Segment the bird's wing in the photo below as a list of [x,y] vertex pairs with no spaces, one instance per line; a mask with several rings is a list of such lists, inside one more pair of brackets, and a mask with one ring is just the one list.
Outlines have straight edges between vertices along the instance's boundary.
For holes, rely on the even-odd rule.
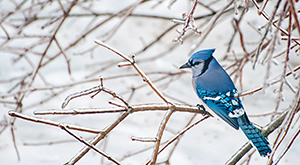
[[206,105],[212,110],[222,119],[230,125],[236,129],[239,129],[239,125],[237,119],[237,117],[239,117],[244,114],[244,110],[241,102],[239,98],[235,98],[234,96],[235,90],[234,91],[230,91],[224,94],[224,93],[209,92],[204,90],[197,90],[197,94]]
[[237,119],[229,117],[229,112],[226,107],[220,106],[216,104],[212,101],[206,101],[206,105],[212,110],[222,119],[234,128],[237,129],[239,129],[239,125],[238,124]]

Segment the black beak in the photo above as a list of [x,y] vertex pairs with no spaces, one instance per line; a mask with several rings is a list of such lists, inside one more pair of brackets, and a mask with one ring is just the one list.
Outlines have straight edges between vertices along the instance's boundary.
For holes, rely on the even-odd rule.
[[179,67],[179,69],[187,68],[191,68],[191,66],[190,62],[188,62]]

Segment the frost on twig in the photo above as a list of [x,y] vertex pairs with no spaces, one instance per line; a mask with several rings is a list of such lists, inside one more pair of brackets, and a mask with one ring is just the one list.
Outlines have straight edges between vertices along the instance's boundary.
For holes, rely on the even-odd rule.
[[181,45],[183,42],[183,38],[187,30],[191,30],[195,32],[196,34],[200,35],[201,33],[201,31],[196,27],[194,17],[193,15],[197,5],[197,0],[195,0],[194,3],[194,4],[191,10],[188,14],[184,13],[182,15],[183,20],[179,20],[173,19],[172,21],[177,24],[182,24],[185,26],[181,29],[183,30],[176,29],[176,31],[179,33],[179,37],[178,37],[172,41],[175,42],[179,42]]
[[98,94],[103,91],[104,92],[109,94],[114,98],[116,98],[123,102],[128,109],[129,104],[120,96],[118,95],[114,92],[104,87],[103,86],[103,79],[104,78],[100,77],[100,85],[83,91],[77,92],[66,97],[66,98],[62,104],[61,108],[62,107],[64,109],[70,101],[78,97],[81,97],[87,95],[94,94],[90,96],[92,97],[91,98],[95,97]]

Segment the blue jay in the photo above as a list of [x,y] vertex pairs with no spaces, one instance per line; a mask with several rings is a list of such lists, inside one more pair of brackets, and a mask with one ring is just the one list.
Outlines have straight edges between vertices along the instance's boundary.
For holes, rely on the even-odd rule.
[[241,128],[244,133],[247,137],[257,149],[260,155],[265,156],[272,152],[266,139],[250,121],[247,116],[240,99],[235,97],[235,94],[237,94],[237,90],[228,74],[226,72],[212,55],[215,49],[205,49],[207,50],[202,50],[195,53],[189,58],[188,62],[181,66],[180,69],[185,68],[191,68],[193,73],[192,83],[195,90],[198,96],[213,112],[230,125],[237,130]]

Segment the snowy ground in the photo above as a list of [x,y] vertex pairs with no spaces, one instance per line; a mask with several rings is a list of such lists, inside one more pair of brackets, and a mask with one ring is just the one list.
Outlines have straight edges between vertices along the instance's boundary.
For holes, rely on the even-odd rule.
[[[108,78],[137,72],[130,67],[117,68],[116,63],[107,69],[99,70],[114,61],[122,61],[120,57],[101,47],[96,48],[93,53],[77,54],[92,47],[95,39],[103,40],[107,37],[106,33],[111,31],[122,19],[117,17],[89,35],[74,48],[65,52],[70,61],[72,75],[68,74],[66,62],[62,55],[40,70],[49,86],[46,86],[38,76],[32,86],[35,88],[54,87],[87,80],[96,80],[69,88],[52,99],[42,104],[38,103],[52,95],[47,89],[27,94],[23,101],[23,113],[32,116],[34,110],[59,109],[65,98],[70,94],[99,85],[98,76],[104,77],[104,86],[121,95],[127,100],[130,96],[130,89],[145,84],[139,76],[110,79]],[[18,119],[14,123],[16,143],[20,156],[19,162],[13,143],[10,126],[6,128],[0,135],[0,164],[63,164],[72,158],[84,145],[59,128]],[[236,131],[224,122],[210,118],[185,133],[181,139],[170,160],[170,165],[195,164],[224,164],[247,140],[241,131]],[[126,154],[135,152],[150,146],[154,143],[145,143],[130,140],[132,136],[141,137],[155,137],[161,121],[166,112],[149,111],[132,114],[113,130],[98,147],[116,159],[120,159]],[[200,37],[193,33],[187,33],[193,36],[186,39],[182,45],[171,41],[178,36],[174,28],[156,44],[136,57],[137,63],[144,72],[179,72],[178,67],[187,61],[191,49]],[[160,35],[162,31],[175,24],[170,20],[139,17],[129,17],[106,43],[127,55],[138,52]],[[269,113],[274,110],[278,94],[274,92],[280,84],[277,84],[261,91],[243,98],[243,103],[252,122],[264,126],[269,123],[271,117],[250,117],[258,114]],[[236,17],[234,13],[230,12],[221,17],[220,21],[197,50],[208,48],[216,48],[214,55],[222,65],[226,66],[230,62],[222,60],[225,54],[229,40],[233,32],[231,21]],[[191,73],[189,72],[172,80],[168,78],[154,84],[167,96],[172,96],[171,101],[178,103],[174,98],[191,105],[196,105],[199,101],[191,85]],[[91,17],[73,18],[67,19],[57,35],[57,39],[64,48],[89,29],[109,16],[102,16],[92,21]],[[38,116],[55,121],[100,129],[104,129],[117,119],[120,114],[99,114],[95,115],[61,116]],[[14,64],[13,60],[18,56],[2,49],[0,53],[0,82],[30,73],[33,69],[23,57]],[[191,5],[185,1],[178,1],[168,10],[168,0],[154,8],[155,0],[138,6],[133,13],[139,14],[156,15],[174,18],[180,18],[182,13],[190,11]],[[257,10],[252,6],[244,17],[241,26],[249,51],[255,49],[257,44],[261,37],[248,23],[257,28],[268,23],[265,19],[257,15]],[[247,63],[243,72],[243,90],[249,90],[263,85],[266,69],[266,65],[258,64],[255,70],[252,69],[252,63]],[[86,96],[72,100],[66,108],[80,108],[111,107],[107,102],[112,99],[109,95],[101,93],[92,99]],[[182,130],[194,114],[177,112],[170,119],[162,141],[172,138],[174,134]],[[91,9],[102,13],[107,12],[115,13],[135,2],[135,0],[119,1],[111,1],[105,0],[95,2]],[[129,104],[164,103],[148,86],[136,90]],[[299,164],[300,142],[297,138],[293,145],[279,164],[284,165]],[[145,152],[129,157],[120,162],[127,165],[144,164],[151,155],[152,149]],[[111,163],[91,150],[78,164],[109,164]],[[53,27],[51,26],[42,30],[39,25],[46,23],[41,21],[35,23],[24,29],[23,33],[30,34],[45,34],[50,33]],[[279,112],[287,109],[294,99],[294,95],[285,85],[284,90],[284,101],[280,103]],[[0,101],[0,116],[4,116],[8,121],[12,120],[7,111],[15,109],[15,105],[2,104]],[[20,39],[8,44],[13,47],[27,47],[36,41],[28,39]],[[0,96],[6,96],[8,92],[17,82],[0,83]],[[260,157],[256,151],[251,159],[250,164],[266,164],[269,159]],[[0,1],[0,10],[8,12],[14,8],[10,1]],[[272,65],[271,79],[282,73],[282,63],[278,65]],[[296,124],[275,156],[281,152],[300,124]],[[300,63],[299,56],[293,51],[291,55],[291,66],[295,67]],[[242,51],[237,35],[233,43],[233,49],[237,55]],[[46,61],[58,52],[57,47],[53,44],[47,54]],[[39,55],[26,54],[35,67],[40,59]],[[195,16],[204,15],[210,13],[207,9],[199,6],[196,10]],[[53,10],[58,4],[55,0],[50,6],[38,15],[43,16],[49,10]],[[196,25],[204,25],[199,29],[204,31],[211,17],[206,20],[197,21]],[[216,10],[222,8],[228,2],[224,0],[211,6]],[[158,162],[163,161],[168,157],[169,149],[159,155]],[[79,135],[87,139],[93,138],[93,134],[73,131]],[[275,2],[270,2],[265,10],[271,14]],[[276,49],[280,53],[287,45],[283,41]],[[276,132],[270,135],[269,140],[272,145],[276,137]],[[149,75],[150,80],[156,80],[164,75]],[[289,78],[292,84],[296,86],[299,80]],[[4,97],[2,101],[14,101],[13,97]],[[71,14],[83,10],[75,7]],[[36,51],[44,50],[45,46],[36,47]],[[22,14],[13,16],[15,18],[22,18]],[[54,89],[53,92],[60,92],[62,89]],[[203,117],[199,114],[194,121]],[[176,46],[173,50],[168,51],[171,46]],[[160,57],[153,60],[147,59],[158,56]],[[4,32],[0,30],[0,35],[5,36]],[[283,58],[276,59],[281,62]],[[242,89],[238,83],[237,88]],[[43,144],[52,142],[54,144]],[[16,93],[17,89],[11,92]]]

